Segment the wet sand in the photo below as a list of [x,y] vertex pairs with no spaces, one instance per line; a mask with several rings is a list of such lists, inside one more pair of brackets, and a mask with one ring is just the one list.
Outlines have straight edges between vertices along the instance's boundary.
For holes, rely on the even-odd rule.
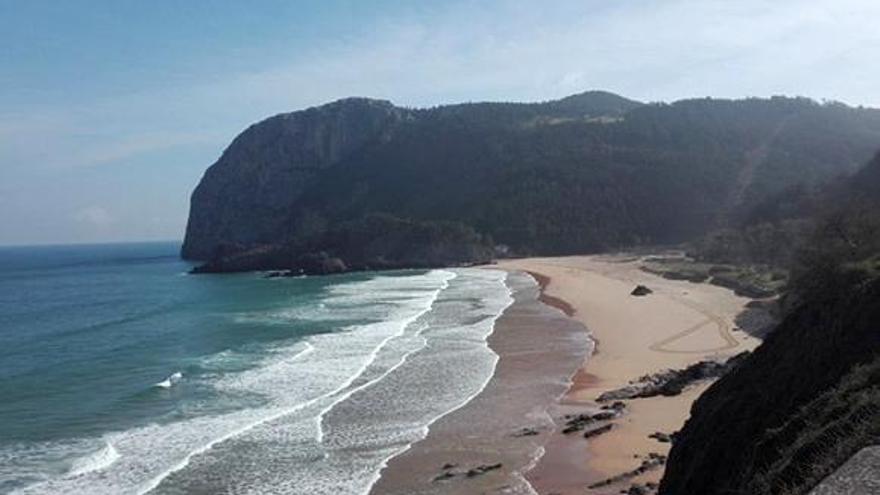
[[[533,493],[523,476],[533,465],[544,444],[553,436],[555,425],[551,410],[569,387],[572,375],[582,363],[591,347],[585,328],[558,309],[538,301],[539,289],[527,274],[513,272],[507,280],[514,289],[514,302],[498,320],[488,344],[500,357],[492,379],[478,396],[461,408],[443,417],[431,426],[427,437],[390,461],[371,494],[461,494],[490,493]],[[498,465],[502,466],[477,476],[467,476],[467,471],[482,466]],[[434,480],[445,473],[452,474],[446,479]]]

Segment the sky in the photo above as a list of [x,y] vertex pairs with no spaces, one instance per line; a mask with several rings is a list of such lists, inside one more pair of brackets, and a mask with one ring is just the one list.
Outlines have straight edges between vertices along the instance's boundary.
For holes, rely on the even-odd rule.
[[796,95],[879,108],[880,54],[880,2],[873,0],[684,0],[480,1],[256,1],[82,0],[76,2],[0,0],[0,245],[103,242],[183,239],[191,192],[206,169],[241,130],[262,118],[350,96],[370,96],[413,107],[470,101],[541,101],[598,88],[647,102],[706,96],[721,97]]

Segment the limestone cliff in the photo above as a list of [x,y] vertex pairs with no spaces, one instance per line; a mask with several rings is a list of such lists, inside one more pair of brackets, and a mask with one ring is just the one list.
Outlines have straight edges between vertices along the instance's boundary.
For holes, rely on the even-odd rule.
[[207,171],[192,196],[190,214],[182,255],[187,259],[205,260],[213,256],[218,247],[226,246],[232,249],[276,242],[288,235],[292,227],[288,223],[292,205],[309,186],[316,174],[371,143],[387,138],[395,124],[407,117],[408,111],[393,106],[390,102],[361,98],[350,98],[307,110],[277,115],[251,126],[236,138],[217,161]]

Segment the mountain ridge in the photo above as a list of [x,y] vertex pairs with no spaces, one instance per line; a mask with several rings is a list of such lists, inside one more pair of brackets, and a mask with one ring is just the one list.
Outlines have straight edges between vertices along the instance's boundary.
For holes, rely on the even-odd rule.
[[[220,253],[239,252],[267,244],[294,243],[323,234],[328,226],[378,213],[425,222],[459,222],[521,254],[569,254],[651,243],[679,242],[735,217],[735,212],[797,181],[819,182],[837,174],[849,174],[880,145],[880,111],[794,98],[730,100],[698,99],[646,104],[605,92],[592,91],[542,103],[466,103],[422,109],[399,108],[386,100],[350,98],[296,112],[279,114],[249,127],[231,143],[217,162],[211,166],[194,192],[182,256],[203,261]],[[740,194],[742,204],[730,204],[732,185],[751,151],[787,118],[785,127],[765,147],[762,166]],[[321,245],[324,250],[334,251],[334,245]]]

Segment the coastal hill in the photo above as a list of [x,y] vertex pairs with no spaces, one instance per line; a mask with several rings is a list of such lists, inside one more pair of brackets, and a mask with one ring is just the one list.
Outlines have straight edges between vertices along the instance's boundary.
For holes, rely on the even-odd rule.
[[[269,118],[246,129],[208,170],[193,194],[182,256],[191,260],[213,260],[204,271],[231,271],[260,268],[303,268],[302,257],[340,258],[350,268],[407,265],[385,249],[434,252],[429,265],[487,261],[496,245],[516,254],[570,254],[647,244],[679,242],[740,220],[755,204],[795,184],[809,186],[852,173],[871,156],[880,140],[880,111],[796,98],[727,100],[699,99],[643,104],[606,92],[593,91],[543,103],[471,103],[423,109],[399,108],[387,101],[353,98]],[[378,214],[388,228],[372,233],[357,229]],[[445,247],[466,242],[469,248],[454,253]],[[357,239],[357,245],[339,243],[345,239]],[[420,228],[435,233],[431,236],[419,235]]]
[[[784,319],[757,350],[730,373],[714,384],[694,403],[691,416],[675,440],[660,489],[661,494],[697,493],[712,494],[745,493],[756,495],[805,493],[862,449],[880,444],[880,231],[880,154],[851,178],[828,186],[807,202],[788,202],[811,205],[807,209],[787,208],[790,217],[774,223],[776,242],[791,243],[791,236],[781,235],[787,222],[807,223],[809,234],[795,240],[795,246],[788,248],[792,276],[783,299]],[[744,225],[741,230],[748,231],[754,226]]]
[[736,369],[709,388],[694,404],[690,418],[674,442],[660,490],[661,494],[699,493],[708,494],[746,493],[760,495],[805,493],[861,449],[880,443],[880,334],[876,325],[880,318],[880,281],[875,273],[850,272],[822,298],[816,294],[799,305],[749,358]]

